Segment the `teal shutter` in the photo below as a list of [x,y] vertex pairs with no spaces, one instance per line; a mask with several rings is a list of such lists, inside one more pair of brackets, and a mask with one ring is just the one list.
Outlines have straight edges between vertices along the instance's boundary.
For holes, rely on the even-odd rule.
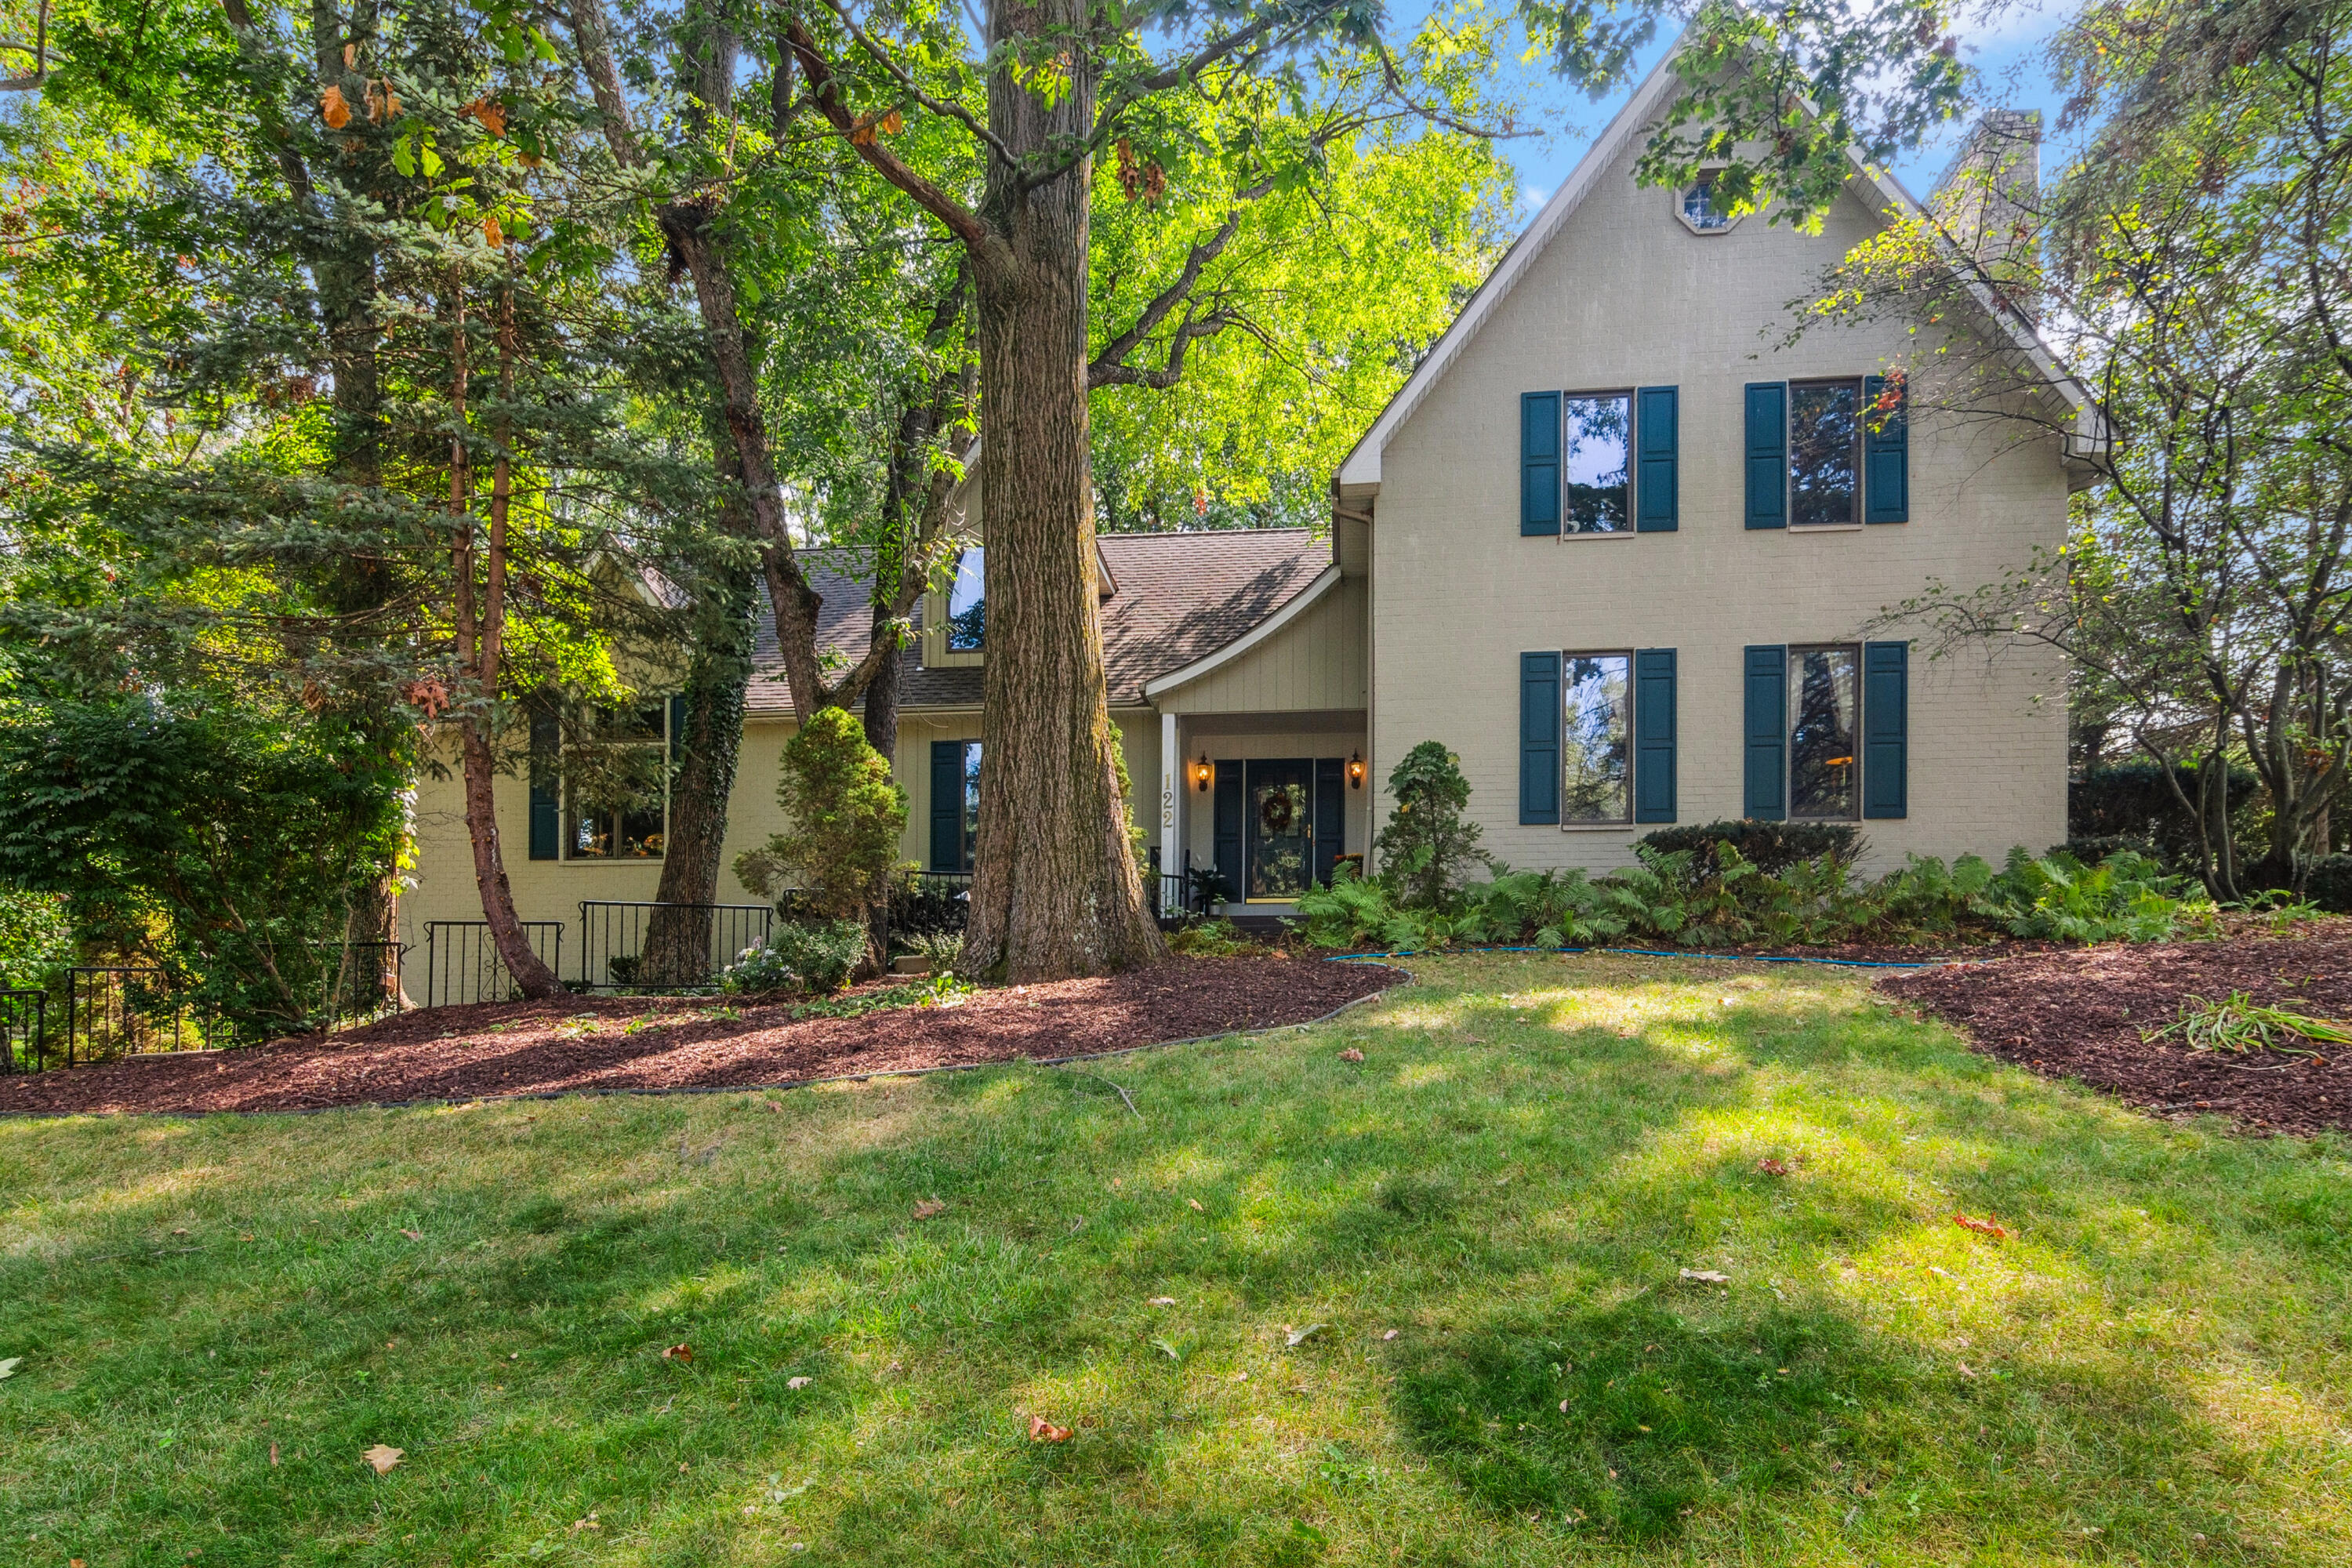
[[935,741],[931,743],[929,821],[930,867],[932,870],[954,872],[965,869],[961,836],[964,785],[963,741]]
[[1213,765],[1213,837],[1214,865],[1219,877],[1224,884],[1226,900],[1238,902],[1244,899],[1244,858],[1245,806],[1244,764],[1240,760],[1217,760]]
[[542,703],[532,706],[530,720],[529,803],[529,859],[547,860],[559,858],[561,832],[560,784],[560,718],[552,707]]
[[1743,816],[1750,819],[1780,821],[1786,817],[1786,652],[1785,646],[1750,646],[1745,649],[1745,750]]
[[1907,522],[1907,394],[1903,379],[1893,379],[1893,406],[1885,414],[1883,423],[1874,429],[1876,405],[1885,395],[1890,378],[1872,376],[1864,380],[1865,419],[1864,468],[1865,523]]
[[1523,393],[1521,402],[1521,535],[1559,535],[1561,525],[1561,396],[1558,392]]
[[1330,883],[1333,867],[1343,849],[1345,810],[1344,758],[1318,758],[1315,763],[1315,794],[1314,804],[1315,880],[1323,886]]
[[1641,388],[1636,395],[1638,457],[1637,531],[1674,531],[1678,527],[1678,388],[1671,386]]
[[1863,816],[1867,819],[1898,819],[1907,816],[1907,642],[1875,642],[1864,645],[1863,734]]
[[1786,528],[1787,522],[1788,461],[1787,457],[1787,383],[1748,384],[1745,395],[1746,525],[1749,530]]
[[1520,656],[1520,749],[1519,821],[1522,825],[1559,824],[1561,784],[1562,656],[1559,651],[1526,652]]
[[1636,650],[1634,657],[1634,820],[1639,823],[1673,823],[1676,817],[1676,654],[1675,648]]

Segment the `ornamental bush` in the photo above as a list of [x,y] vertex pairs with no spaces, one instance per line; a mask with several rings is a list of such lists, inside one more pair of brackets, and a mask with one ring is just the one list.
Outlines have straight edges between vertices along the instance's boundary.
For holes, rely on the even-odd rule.
[[1477,847],[1483,828],[1463,816],[1472,790],[1460,770],[1458,757],[1435,741],[1424,741],[1407,751],[1389,777],[1389,788],[1396,803],[1375,844],[1381,855],[1381,879],[1398,893],[1404,908],[1439,910],[1471,870],[1490,865],[1489,858]]
[[785,922],[775,928],[765,946],[747,950],[721,975],[721,989],[730,994],[756,994],[798,988],[824,996],[840,991],[867,954],[867,928],[854,919],[822,922]]
[[736,875],[751,893],[773,900],[795,892],[792,913],[862,921],[884,898],[907,817],[907,795],[892,778],[888,762],[866,742],[860,722],[845,708],[828,708],[812,716],[785,745],[777,795],[790,826],[759,848],[746,851],[735,860]]

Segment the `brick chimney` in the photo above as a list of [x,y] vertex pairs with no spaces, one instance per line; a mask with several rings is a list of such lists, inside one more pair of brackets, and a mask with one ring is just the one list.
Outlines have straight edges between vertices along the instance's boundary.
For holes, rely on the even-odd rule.
[[1960,152],[1936,186],[1927,205],[1962,250],[1977,261],[2003,300],[2031,323],[2039,314],[2032,287],[2040,218],[2039,157],[2042,127],[2039,110],[2000,109],[1988,111],[1971,132]]

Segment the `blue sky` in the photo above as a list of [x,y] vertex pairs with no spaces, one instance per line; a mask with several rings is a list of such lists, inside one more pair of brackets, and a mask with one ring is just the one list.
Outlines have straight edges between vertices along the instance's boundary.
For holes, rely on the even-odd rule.
[[[2045,125],[2054,125],[2056,102],[2041,55],[2048,40],[2076,7],[2066,0],[2015,0],[1999,5],[1988,17],[1970,6],[1971,19],[1955,25],[1964,58],[1982,74],[1981,94],[1987,105],[2042,110]],[[1630,88],[1607,101],[1594,103],[1562,89],[1540,61],[1524,65],[1514,61],[1513,74],[1530,105],[1557,130],[1543,137],[1507,142],[1504,150],[1520,175],[1518,220],[1528,221],[1575,164],[1593,137],[1630,96]],[[1897,162],[1894,171],[1914,195],[1924,195],[1950,160],[1963,128],[1956,127]],[[1670,36],[1654,44],[1641,62],[1638,79],[1663,55]]]

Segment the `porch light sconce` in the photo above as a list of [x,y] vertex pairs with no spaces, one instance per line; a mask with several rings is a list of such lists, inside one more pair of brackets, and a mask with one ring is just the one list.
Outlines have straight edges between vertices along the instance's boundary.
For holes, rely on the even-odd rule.
[[1197,789],[1206,793],[1211,787],[1213,776],[1213,769],[1210,759],[1205,752],[1194,765],[1193,772]]
[[1360,752],[1351,755],[1347,764],[1347,773],[1350,789],[1361,789],[1364,781],[1366,769]]

